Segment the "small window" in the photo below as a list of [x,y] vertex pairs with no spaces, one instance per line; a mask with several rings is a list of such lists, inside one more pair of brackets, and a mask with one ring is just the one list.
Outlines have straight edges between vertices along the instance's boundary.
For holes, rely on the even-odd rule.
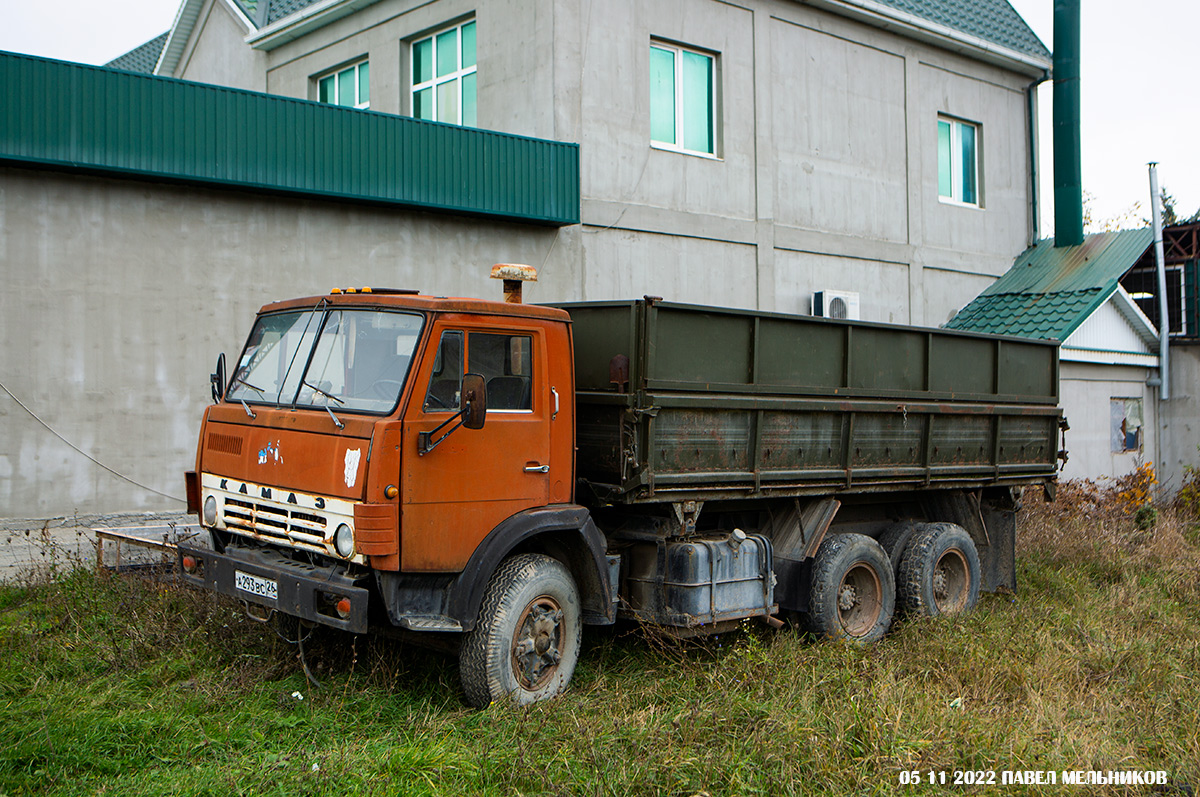
[[939,198],[968,205],[979,206],[978,169],[978,151],[979,129],[977,125],[955,120],[938,118],[938,164]]
[[685,152],[716,155],[715,77],[715,56],[683,48],[655,42],[650,45],[650,101],[651,141],[654,146]]
[[369,108],[369,63],[365,60],[317,79],[317,95],[320,102],[363,109]]
[[488,410],[532,410],[532,373],[531,360],[532,340],[530,336],[477,333],[471,333],[468,344],[469,371],[483,376],[487,386]]
[[1111,398],[1110,403],[1112,453],[1141,452],[1144,423],[1142,398]]
[[411,48],[411,73],[412,77],[411,100],[411,115],[416,118],[474,127],[477,123],[476,88],[477,73],[476,54],[476,22],[471,21],[444,30],[414,42]]
[[443,333],[435,359],[432,375],[423,408],[427,412],[451,411],[459,408],[463,370],[463,333],[459,331],[447,331]]

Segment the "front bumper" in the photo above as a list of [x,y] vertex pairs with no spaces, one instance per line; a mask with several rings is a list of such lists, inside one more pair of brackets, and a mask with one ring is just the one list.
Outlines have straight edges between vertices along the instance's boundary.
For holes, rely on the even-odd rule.
[[[302,619],[356,633],[366,633],[368,625],[369,590],[358,585],[361,581],[346,574],[344,566],[318,566],[295,562],[277,551],[230,546],[221,554],[205,548],[194,548],[182,545],[178,547],[179,571],[186,583],[232,597]],[[277,586],[276,598],[241,590],[235,584],[235,574],[239,571],[261,579],[273,580]],[[350,601],[350,611],[344,619],[336,610],[336,605],[343,597]],[[196,562],[190,571],[184,568],[184,557],[189,557]]]

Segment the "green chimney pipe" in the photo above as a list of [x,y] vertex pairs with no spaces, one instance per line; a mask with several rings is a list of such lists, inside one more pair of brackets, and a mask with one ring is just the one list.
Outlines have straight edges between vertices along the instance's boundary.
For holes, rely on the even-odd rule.
[[1080,0],[1054,0],[1053,100],[1055,247],[1079,245],[1083,242],[1083,220],[1081,164],[1080,95]]

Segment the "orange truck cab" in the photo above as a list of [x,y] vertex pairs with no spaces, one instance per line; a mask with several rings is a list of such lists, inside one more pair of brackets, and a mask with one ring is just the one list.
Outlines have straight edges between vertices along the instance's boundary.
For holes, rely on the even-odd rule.
[[520,280],[535,276],[528,267],[500,265],[492,273],[505,281],[506,302],[422,296],[412,291],[359,289],[268,304],[261,309],[239,358],[228,369],[221,355],[200,432],[195,470],[186,474],[188,506],[210,533],[211,547],[179,546],[180,571],[191,584],[236,598],[258,619],[287,617],[357,633],[398,628],[456,643],[465,698],[478,707],[507,696],[523,704],[558,694],[572,677],[584,624],[611,624],[618,615],[690,635],[726,630],[753,616],[779,627],[780,610],[804,613],[819,636],[863,644],[883,636],[897,611],[931,615],[969,610],[982,590],[1015,587],[1016,508],[1027,485],[1053,493],[1059,428],[1057,347],[1037,341],[643,300],[546,307],[519,303]]
[[[187,474],[189,507],[210,531],[214,550],[186,549],[180,556],[189,579],[262,608],[354,632],[365,632],[375,622],[419,631],[470,632],[474,630],[487,587],[500,562],[524,551],[564,564],[584,591],[545,603],[547,612],[561,614],[569,601],[577,622],[611,623],[615,618],[613,573],[603,540],[585,509],[573,503],[574,442],[571,322],[564,310],[523,304],[426,297],[403,291],[362,290],[270,304],[262,308],[242,355],[227,375],[222,360],[213,378],[215,398],[202,423],[195,471]],[[562,621],[542,620],[528,628],[532,646],[544,648],[529,669],[554,669],[564,682],[571,674],[556,660]],[[523,682],[531,695],[558,686],[531,674]]]

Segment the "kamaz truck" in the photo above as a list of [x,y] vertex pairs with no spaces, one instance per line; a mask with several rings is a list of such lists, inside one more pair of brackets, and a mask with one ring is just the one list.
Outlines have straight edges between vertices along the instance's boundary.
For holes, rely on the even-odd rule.
[[456,649],[466,701],[480,707],[505,697],[525,704],[560,693],[573,675],[584,627],[628,618],[685,636],[721,632],[747,619],[801,616],[820,637],[865,643],[883,636],[898,611],[932,615],[970,610],[981,590],[1014,589],[1015,512],[1023,493],[1052,498],[1059,456],[1058,349],[1042,341],[665,302],[658,298],[542,306],[520,302],[520,285],[533,269],[498,265],[509,302],[433,297],[406,290],[350,289],[263,306],[237,361],[226,368],[223,354],[212,378],[214,400],[201,422],[195,470],[186,474],[188,505],[211,535],[211,548],[180,546],[180,567],[188,582],[241,600],[256,617],[285,616],[358,634],[399,629]]

